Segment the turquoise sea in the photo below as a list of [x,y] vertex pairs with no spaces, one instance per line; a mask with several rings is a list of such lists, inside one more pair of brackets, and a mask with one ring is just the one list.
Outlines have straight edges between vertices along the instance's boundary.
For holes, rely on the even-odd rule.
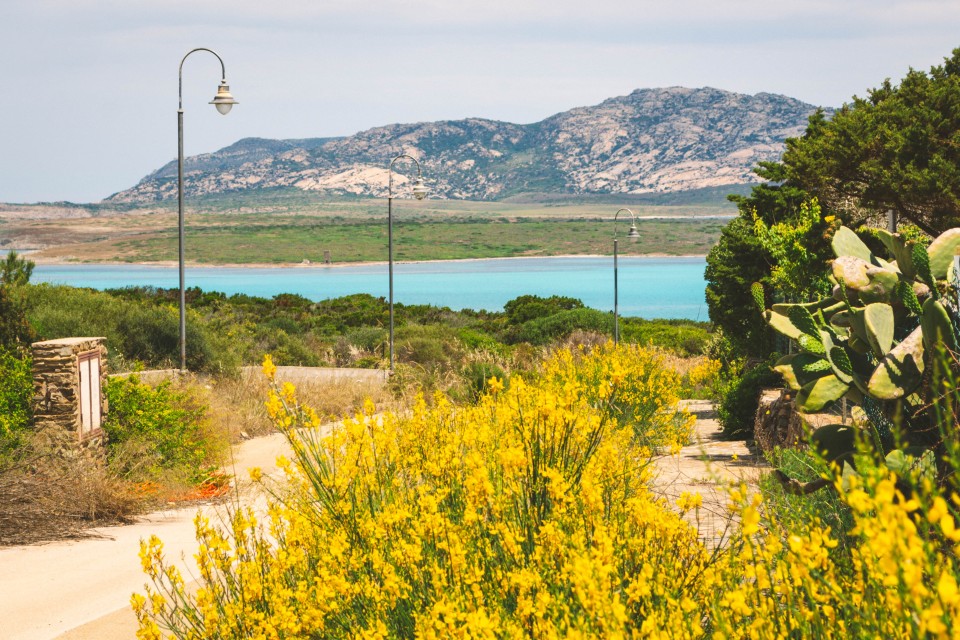
[[[581,299],[587,306],[602,310],[613,310],[613,260],[608,257],[565,257],[561,258],[516,258],[408,263],[394,263],[395,301],[408,304],[430,304],[454,309],[501,310],[507,301],[525,294],[568,296]],[[365,264],[352,266],[302,266],[273,268],[191,267],[186,270],[186,286],[229,294],[241,293],[268,298],[280,293],[295,293],[315,301],[356,293],[387,297],[388,293],[387,264]],[[621,315],[648,318],[681,318],[707,320],[707,312],[704,295],[705,258],[700,257],[624,257],[619,260],[619,310]],[[101,289],[131,286],[178,287],[177,268],[139,265],[37,265],[32,282],[50,282]]]

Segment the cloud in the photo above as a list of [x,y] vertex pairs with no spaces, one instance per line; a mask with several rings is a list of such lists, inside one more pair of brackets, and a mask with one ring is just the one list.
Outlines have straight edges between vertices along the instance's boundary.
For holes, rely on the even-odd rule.
[[224,57],[231,86],[241,105],[225,120],[207,106],[219,79],[219,66],[211,56],[192,58],[183,72],[188,154],[214,150],[245,136],[296,137],[343,135],[381,124],[476,116],[528,123],[572,107],[593,104],[637,88],[675,85],[710,86],[748,93],[770,91],[833,107],[887,78],[901,78],[909,66],[923,69],[940,62],[958,42],[960,3],[955,0],[657,0],[483,0],[273,0],[5,0],[0,3],[0,52],[5,62],[5,100],[0,102],[0,118],[17,125],[4,132],[0,199],[92,199],[126,187],[173,156],[178,62],[191,47],[210,46]]

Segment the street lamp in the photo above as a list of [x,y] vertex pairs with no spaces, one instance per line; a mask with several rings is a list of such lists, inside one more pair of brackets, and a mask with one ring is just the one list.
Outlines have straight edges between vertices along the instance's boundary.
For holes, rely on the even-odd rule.
[[205,51],[214,55],[220,62],[222,72],[221,77],[221,82],[217,90],[217,94],[211,102],[220,114],[226,115],[237,102],[230,92],[225,75],[225,66],[222,59],[216,52],[206,48],[195,48],[187,53],[181,61],[179,69],[178,143],[178,216],[179,290],[179,333],[180,367],[181,372],[186,372],[186,344],[185,340],[186,324],[184,246],[184,215],[183,202],[184,198],[183,179],[184,150],[183,141],[183,108],[182,89],[183,65],[186,59],[192,54],[199,51]]
[[632,221],[627,236],[630,240],[635,242],[640,238],[636,223],[636,218],[633,212],[627,208],[621,208],[616,213],[614,219],[614,238],[613,242],[614,262],[614,337],[615,346],[619,341],[618,295],[618,241],[616,233],[616,221],[620,213],[625,211],[629,213]]
[[389,351],[390,357],[389,366],[390,373],[394,373],[394,297],[393,274],[393,253],[392,210],[393,188],[393,164],[399,160],[405,158],[413,161],[417,168],[417,177],[411,190],[417,200],[422,200],[426,197],[428,190],[423,181],[420,163],[417,159],[403,152],[390,162],[388,169],[388,263],[389,285]]

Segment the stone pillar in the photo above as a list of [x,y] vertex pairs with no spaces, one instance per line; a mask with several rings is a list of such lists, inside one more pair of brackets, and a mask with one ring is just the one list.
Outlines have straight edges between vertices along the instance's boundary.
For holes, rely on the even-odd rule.
[[34,393],[33,398],[34,421],[37,429],[45,432],[58,441],[84,447],[99,447],[105,443],[100,423],[108,408],[104,392],[106,380],[106,356],[105,337],[75,337],[39,342],[32,344]]
[[776,447],[793,447],[805,445],[807,433],[801,416],[797,410],[795,403],[794,392],[788,389],[764,389],[761,393],[757,412],[755,418],[754,437],[757,444],[763,452],[769,453]]

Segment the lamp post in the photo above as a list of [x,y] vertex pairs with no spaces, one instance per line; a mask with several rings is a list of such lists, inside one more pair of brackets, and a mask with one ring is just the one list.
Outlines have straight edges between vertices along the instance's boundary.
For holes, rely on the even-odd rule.
[[614,341],[616,346],[619,342],[619,328],[618,305],[618,240],[616,232],[616,222],[620,213],[625,211],[629,213],[631,217],[631,226],[628,232],[627,238],[633,241],[639,240],[639,233],[636,226],[635,214],[629,208],[621,208],[616,213],[614,219],[614,238],[613,242],[614,260]]
[[392,159],[388,168],[388,262],[389,296],[389,368],[391,375],[394,371],[394,297],[393,274],[393,238],[392,225],[393,173],[393,166],[398,160],[406,158],[414,162],[417,168],[417,178],[412,188],[412,192],[417,200],[422,200],[426,197],[428,190],[423,181],[422,176],[421,166],[418,160],[405,152]]
[[190,55],[199,51],[205,51],[211,53],[219,60],[221,67],[221,81],[215,97],[210,103],[214,105],[219,113],[226,115],[237,102],[230,93],[225,74],[225,66],[221,57],[211,49],[205,48],[195,48],[187,53],[181,61],[179,68],[179,104],[177,113],[178,123],[178,239],[179,279],[179,333],[180,367],[181,372],[186,372],[186,344],[185,340],[186,326],[185,281],[184,224],[184,212],[183,203],[184,199],[183,176],[184,155],[183,134],[183,105],[182,90],[183,64]]

